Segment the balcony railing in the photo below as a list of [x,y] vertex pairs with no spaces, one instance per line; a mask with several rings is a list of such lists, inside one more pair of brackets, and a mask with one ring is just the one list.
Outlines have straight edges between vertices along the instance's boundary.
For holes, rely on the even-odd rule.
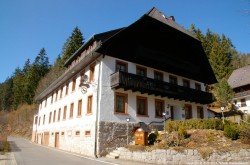
[[134,92],[138,91],[142,93],[146,93],[149,95],[153,95],[151,94],[158,96],[171,98],[175,99],[204,104],[208,104],[213,102],[212,94],[210,93],[197,90],[186,87],[181,86],[158,80],[129,73],[119,71],[111,75],[111,87],[114,89],[122,88],[125,90],[131,90]]
[[248,91],[239,92],[235,93],[235,97],[238,98],[238,97],[242,97],[250,95],[250,90],[246,90]]

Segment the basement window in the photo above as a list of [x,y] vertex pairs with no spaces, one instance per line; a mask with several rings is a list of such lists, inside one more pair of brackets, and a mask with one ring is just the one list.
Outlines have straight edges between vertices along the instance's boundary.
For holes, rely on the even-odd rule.
[[80,131],[76,131],[75,134],[76,136],[80,136]]
[[85,131],[85,136],[91,136],[91,131]]

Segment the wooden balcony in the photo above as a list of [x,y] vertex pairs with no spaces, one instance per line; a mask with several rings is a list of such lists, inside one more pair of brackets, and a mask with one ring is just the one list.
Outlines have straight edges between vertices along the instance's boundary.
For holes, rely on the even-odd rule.
[[203,104],[208,104],[213,102],[213,98],[211,93],[201,91],[177,85],[162,81],[157,80],[150,78],[137,75],[129,73],[119,71],[111,75],[111,88],[113,89],[117,89],[122,88],[126,91],[127,90],[131,90],[134,92],[141,92],[142,94],[147,93],[148,95],[152,95],[171,98],[181,100],[198,103]]
[[248,90],[244,91],[235,93],[235,98],[242,97],[250,95],[250,90]]

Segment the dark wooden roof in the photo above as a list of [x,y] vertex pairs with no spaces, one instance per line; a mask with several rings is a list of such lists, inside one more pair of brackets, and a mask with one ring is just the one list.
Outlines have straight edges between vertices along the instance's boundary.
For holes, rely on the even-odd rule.
[[198,40],[187,31],[171,20],[163,21],[167,17],[159,14],[154,7],[153,9],[129,26],[123,29],[102,43],[102,46],[96,51],[103,54],[111,56],[143,65],[192,79],[208,84],[212,84],[217,82],[212,69],[206,56],[200,41]]
[[233,72],[230,76],[228,80],[228,82],[231,87],[232,88],[236,88],[248,85],[250,84],[250,65],[234,70]]

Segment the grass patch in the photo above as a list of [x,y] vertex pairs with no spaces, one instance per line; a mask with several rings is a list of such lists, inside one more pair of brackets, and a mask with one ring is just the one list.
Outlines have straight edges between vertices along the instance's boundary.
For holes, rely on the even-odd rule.
[[6,152],[10,152],[11,150],[10,145],[8,141],[1,141],[0,144],[0,152],[1,154],[5,154]]

